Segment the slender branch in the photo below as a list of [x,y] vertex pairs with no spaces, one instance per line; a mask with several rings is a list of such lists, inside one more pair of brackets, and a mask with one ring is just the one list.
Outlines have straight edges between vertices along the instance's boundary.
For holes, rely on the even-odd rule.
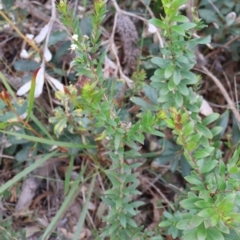
[[21,38],[25,40],[31,47],[39,53],[40,53],[40,51],[38,47],[36,46],[35,42],[29,39],[23,34],[22,33],[14,24],[5,14],[2,10],[0,10],[0,14],[8,23],[18,34]]
[[210,77],[218,87],[222,93],[229,106],[229,107],[232,111],[237,121],[239,128],[240,126],[240,114],[231,98],[230,99],[229,95],[224,87],[218,78],[213,75],[206,67],[202,66],[202,68],[204,71],[204,73]]

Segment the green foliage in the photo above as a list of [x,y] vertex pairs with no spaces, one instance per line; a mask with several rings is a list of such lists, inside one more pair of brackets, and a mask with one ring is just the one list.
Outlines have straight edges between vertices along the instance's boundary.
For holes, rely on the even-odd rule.
[[226,165],[222,161],[218,143],[212,139],[222,131],[217,127],[209,130],[208,125],[219,118],[219,114],[212,114],[201,120],[198,115],[201,103],[201,99],[197,98],[193,91],[192,85],[197,83],[197,77],[190,71],[194,63],[194,56],[191,50],[195,45],[207,41],[199,39],[191,39],[193,29],[202,25],[200,21],[196,19],[194,23],[190,23],[187,18],[177,14],[179,5],[174,2],[163,2],[163,4],[166,16],[160,20],[156,19],[150,20],[151,23],[163,29],[165,34],[170,40],[166,44],[165,48],[161,49],[162,57],[156,57],[151,60],[159,67],[152,78],[152,86],[162,94],[158,99],[160,106],[159,117],[165,121],[167,127],[171,128],[176,137],[176,141],[183,149],[184,155],[187,160],[193,169],[190,175],[185,177],[186,181],[190,184],[190,189],[188,193],[188,197],[181,201],[180,206],[184,210],[175,216],[164,213],[167,220],[160,223],[160,227],[168,228],[168,233],[174,237],[181,236],[183,240],[198,239],[226,239],[223,237],[233,231],[239,234],[239,193],[239,181],[235,174],[240,170],[238,163],[240,155],[240,149],[236,149]]
[[[82,168],[75,182],[70,184],[70,175],[73,165],[74,157],[81,151],[100,159],[96,150],[100,141],[104,140],[104,155],[111,163],[107,169],[100,168],[106,176],[110,186],[105,192],[101,199],[108,207],[108,213],[102,218],[106,225],[98,234],[99,239],[144,239],[163,240],[163,235],[156,236],[155,232],[147,231],[134,220],[144,202],[134,199],[142,193],[138,189],[139,183],[136,169],[142,165],[134,158],[141,157],[139,145],[144,145],[145,133],[157,136],[162,149],[160,154],[154,157],[153,162],[154,166],[169,163],[172,173],[180,167],[187,184],[187,191],[182,194],[176,204],[176,212],[164,211],[159,227],[160,231],[175,238],[179,237],[184,240],[225,239],[238,239],[240,232],[240,183],[239,179],[240,167],[239,129],[233,117],[233,136],[235,145],[229,159],[223,161],[220,149],[220,140],[227,128],[230,115],[228,110],[222,115],[214,113],[202,119],[199,115],[202,99],[196,95],[201,79],[191,71],[195,64],[194,48],[199,44],[208,44],[210,37],[193,39],[193,31],[202,29],[205,25],[196,16],[192,22],[185,16],[179,14],[179,9],[187,0],[169,0],[155,1],[155,5],[162,6],[165,13],[161,19],[150,19],[150,23],[161,29],[166,41],[165,46],[160,49],[160,55],[153,57],[150,64],[157,66],[149,85],[144,83],[148,71],[140,70],[133,73],[132,77],[136,87],[128,92],[132,93],[131,102],[141,107],[141,112],[134,123],[120,106],[116,104],[115,89],[110,80],[104,79],[102,67],[106,53],[100,48],[101,24],[107,11],[105,0],[95,0],[93,13],[80,22],[69,8],[66,0],[61,0],[57,6],[61,20],[70,31],[70,41],[55,56],[56,60],[70,45],[70,50],[76,54],[71,66],[76,70],[79,80],[75,85],[64,86],[64,91],[60,91],[55,94],[59,104],[53,111],[53,115],[49,118],[50,128],[45,127],[32,113],[35,103],[33,98],[34,86],[30,92],[30,101],[17,99],[11,100],[5,90],[0,95],[0,124],[1,134],[7,134],[8,143],[13,144],[6,150],[13,153],[19,144],[22,148],[15,157],[19,161],[27,160],[29,154],[40,159],[0,187],[0,193],[4,193],[18,181],[52,157],[60,156],[59,150],[69,154],[71,159],[70,164],[65,180],[65,201],[42,237],[46,239],[56,226],[57,222],[78,190],[80,182],[88,181],[84,177],[86,166]],[[96,178],[94,174],[83,210],[80,216],[74,238],[77,239],[87,214],[87,205],[90,201]],[[35,69],[38,64],[32,61],[19,60],[13,65],[17,71],[27,71]],[[49,45],[53,45],[65,36],[66,32],[55,32],[50,36]],[[174,141],[163,139],[165,135],[161,132],[168,127],[174,135]],[[83,32],[79,26],[88,22],[89,32]],[[64,72],[56,67],[53,71],[64,77]],[[141,88],[148,100],[143,99],[139,93]],[[57,146],[56,152],[49,153],[51,146]],[[226,18],[227,26],[235,23]],[[38,150],[47,154],[37,155]],[[4,224],[0,223],[6,236]],[[27,111],[28,121],[24,120]]]
[[24,230],[22,230],[18,232],[15,231],[12,226],[12,219],[10,218],[6,219],[8,220],[3,220],[1,216],[0,218],[0,236],[2,240],[14,240],[21,239],[25,240],[26,239],[25,235],[26,235]]
[[[122,120],[116,105],[113,102],[113,98],[106,88],[101,66],[104,58],[104,52],[99,59],[91,59],[90,53],[97,52],[100,44],[99,39],[101,32],[100,24],[106,12],[106,4],[102,1],[95,1],[94,6],[94,14],[91,16],[93,29],[90,37],[82,36],[78,29],[74,24],[74,20],[69,17],[69,11],[64,8],[62,1],[58,7],[62,16],[62,20],[64,24],[72,23],[73,34],[72,38],[75,45],[76,55],[73,64],[78,74],[86,76],[78,82],[78,89],[74,86],[67,87],[65,93],[56,92],[56,96],[61,102],[63,107],[56,108],[54,116],[50,120],[54,125],[54,131],[57,136],[61,135],[66,128],[73,133],[81,133],[82,137],[85,133],[91,132],[91,136],[85,138],[85,142],[94,141],[98,141],[104,138],[108,139],[107,145],[105,146],[108,150],[108,155],[112,162],[111,166],[105,173],[111,183],[112,187],[105,192],[105,196],[101,199],[111,208],[107,216],[103,219],[106,223],[106,228],[101,232],[101,237],[109,236],[113,239],[135,239],[140,236],[142,240],[145,233],[141,233],[142,227],[138,227],[133,218],[138,212],[137,208],[143,203],[136,201],[132,201],[132,196],[140,194],[136,187],[140,184],[135,173],[131,172],[142,164],[141,163],[127,164],[124,160],[130,157],[139,156],[137,143],[143,144],[144,138],[143,132],[147,132],[157,134],[163,136],[162,133],[154,129],[157,120],[150,111],[144,113],[141,120],[133,124],[128,119]],[[132,147],[131,151],[125,151],[124,146],[127,145]]]
[[[206,34],[211,34],[214,38],[214,42],[216,42],[220,45],[223,45],[230,41],[233,37],[239,36],[240,31],[239,28],[238,18],[240,13],[240,1],[228,1],[227,3],[223,0],[214,1],[212,2],[205,0],[201,0],[198,7],[199,16],[204,19],[210,26],[205,30]],[[239,60],[240,45],[239,41],[235,41],[232,45],[231,43],[226,50],[230,53],[235,61]]]

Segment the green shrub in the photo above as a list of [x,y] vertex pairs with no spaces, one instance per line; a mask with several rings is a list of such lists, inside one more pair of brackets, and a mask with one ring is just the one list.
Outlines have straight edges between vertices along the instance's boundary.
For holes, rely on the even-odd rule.
[[[165,46],[160,49],[162,56],[152,58],[152,63],[159,67],[151,78],[151,83],[147,87],[152,105],[148,104],[142,100],[132,100],[142,106],[143,110],[140,115],[140,119],[135,122],[131,122],[122,109],[115,103],[115,90],[110,88],[111,79],[104,79],[102,66],[106,52],[100,45],[101,23],[106,13],[106,2],[102,0],[94,0],[94,12],[91,17],[92,21],[92,31],[90,36],[83,35],[80,30],[78,19],[74,19],[74,14],[68,8],[66,1],[61,0],[57,7],[61,16],[61,20],[71,33],[71,51],[76,53],[72,66],[81,77],[76,85],[65,86],[59,91],[55,93],[61,105],[55,108],[53,116],[49,119],[54,133],[54,140],[28,110],[28,115],[49,139],[43,139],[21,133],[4,132],[31,141],[38,141],[44,144],[55,145],[68,149],[72,161],[74,156],[81,149],[90,155],[98,155],[97,148],[99,141],[105,140],[104,155],[111,160],[111,166],[106,170],[99,167],[106,175],[112,187],[107,189],[102,197],[103,202],[108,206],[108,213],[103,219],[106,223],[105,228],[100,230],[98,239],[110,238],[115,240],[128,239],[163,239],[163,235],[166,234],[186,240],[205,240],[238,239],[240,218],[239,210],[240,204],[239,156],[240,152],[239,145],[234,149],[231,158],[225,163],[222,159],[222,153],[219,148],[221,143],[216,137],[222,130],[220,126],[209,127],[219,118],[219,114],[214,113],[202,119],[199,114],[202,100],[195,92],[201,78],[192,72],[195,61],[194,48],[199,44],[205,44],[209,42],[210,38],[193,39],[194,31],[201,29],[205,26],[199,19],[195,18],[192,22],[185,16],[179,14],[179,8],[188,0],[162,0],[166,16],[159,19],[151,19],[150,23],[161,29],[166,41]],[[165,234],[157,236],[153,231],[148,231],[142,226],[138,226],[134,219],[139,212],[138,207],[144,203],[133,199],[140,194],[137,169],[142,163],[126,161],[141,156],[139,152],[139,144],[144,144],[145,133],[164,138],[162,131],[167,128],[171,129],[178,146],[178,151],[182,153],[179,159],[188,162],[192,170],[185,178],[189,186],[189,190],[183,195],[175,212],[164,212],[164,218],[159,225],[159,230]],[[45,154],[41,161],[26,169],[11,183],[7,183],[0,188],[0,192],[4,191],[15,182],[55,154]],[[17,106],[12,106],[7,95],[3,92],[0,96],[2,109],[9,105],[15,114]],[[72,187],[66,199],[71,199],[86,169],[82,168],[77,181]],[[26,101],[23,109],[17,111],[17,115],[21,115],[26,111]],[[77,232],[81,231],[84,217],[79,222]],[[35,132],[27,122],[24,127],[29,131]],[[51,231],[49,226],[43,237],[47,236]],[[95,173],[90,187],[92,194]],[[33,108],[33,101],[29,101],[29,109]],[[30,94],[32,100],[34,91],[31,87]],[[70,144],[67,139],[74,139]],[[85,206],[83,217],[87,211]],[[68,183],[66,189],[70,188]]]

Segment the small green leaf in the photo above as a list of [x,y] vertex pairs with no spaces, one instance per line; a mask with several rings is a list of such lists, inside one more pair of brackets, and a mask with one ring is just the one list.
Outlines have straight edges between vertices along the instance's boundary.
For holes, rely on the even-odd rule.
[[216,122],[216,126],[221,126],[222,128],[222,132],[216,136],[215,135],[214,140],[218,140],[221,139],[221,138],[225,132],[227,128],[229,120],[229,110],[227,109],[220,117]]
[[181,6],[187,2],[189,1],[187,0],[174,0],[173,2],[172,0],[171,7],[171,8],[176,9],[177,9]]
[[199,217],[195,215],[195,216],[192,217],[189,223],[190,224],[189,228],[190,226],[190,229],[196,228],[197,227],[202,223],[204,219],[201,217]]
[[228,163],[230,163],[228,164],[233,166],[234,165],[239,161],[240,150],[238,147],[238,150],[235,150],[231,158],[230,158]]
[[123,228],[126,228],[126,216],[124,214],[120,214],[119,219],[121,224]]
[[211,227],[212,227],[216,226],[219,220],[220,216],[219,214],[214,214],[211,218],[206,221],[205,223],[208,223],[206,224],[205,225],[206,228]]
[[116,133],[114,139],[114,144],[115,150],[118,150],[119,147],[121,142],[121,134],[120,133]]
[[210,172],[213,168],[215,168],[218,163],[218,161],[216,160],[211,160],[206,163],[204,165],[201,169],[201,172],[204,173]]
[[160,20],[156,18],[153,18],[149,20],[150,23],[161,29],[165,29],[166,30],[167,29],[167,25]]
[[171,21],[182,22],[189,22],[189,20],[186,16],[182,15],[176,15],[178,16],[173,16],[171,19]]
[[233,121],[232,127],[233,129],[232,128],[233,132],[232,130],[233,134],[232,132],[233,137],[232,135],[233,144],[236,145],[240,140],[240,126],[239,128],[238,123],[233,113]]
[[174,219],[174,216],[170,213],[166,211],[164,211],[163,214],[167,219]]
[[158,226],[161,227],[168,227],[172,225],[172,222],[168,221],[162,221],[164,222],[160,222]]
[[221,202],[217,207],[219,213],[223,213],[221,214],[225,215],[229,213],[233,210],[236,196],[236,194],[234,193],[227,195]]
[[161,103],[167,102],[169,99],[169,94],[165,94],[167,95],[160,95],[158,99],[158,102]]
[[194,125],[193,121],[189,121],[185,126],[184,124],[183,130],[183,134],[186,136],[192,135],[194,132]]
[[54,127],[54,133],[58,136],[60,136],[62,132],[64,129],[65,128],[67,127],[67,118],[62,118],[64,119],[59,119],[59,120]]
[[196,207],[195,202],[199,201],[199,198],[187,198],[189,199],[182,200],[180,203],[181,207],[188,210],[195,209],[196,209]]
[[189,219],[185,219],[180,221],[179,221],[176,226],[177,228],[181,230],[185,230],[188,229],[189,223]]
[[49,38],[48,45],[49,46],[56,44],[56,43],[64,40],[67,36],[67,35],[66,31],[60,30],[58,31],[56,31],[52,33],[51,34]]
[[177,107],[180,107],[178,108],[182,107],[183,103],[183,99],[182,95],[178,92],[176,92],[174,96],[174,99]]
[[181,171],[182,176],[184,177],[190,175],[191,171],[191,167],[190,165],[184,156],[183,154],[180,159]]
[[179,62],[185,64],[189,64],[189,62],[188,58],[183,55],[179,56],[175,59]]
[[175,69],[173,75],[173,80],[176,86],[177,85],[180,83],[181,79],[181,74],[179,70],[177,69]]
[[229,227],[226,226],[221,219],[219,220],[218,221],[216,225],[216,228],[222,232],[223,233],[229,234],[230,230],[229,232]]
[[146,101],[141,98],[137,97],[131,97],[130,100],[137,105],[138,105],[146,109],[154,110],[156,108],[151,104],[147,103]]
[[191,22],[188,22],[184,23],[180,25],[179,26],[184,30],[188,30],[193,28],[197,25],[196,24]]
[[197,215],[204,218],[209,218],[213,216],[216,212],[216,210],[212,208],[207,208],[203,210],[198,213]]
[[187,182],[192,183],[190,184],[198,185],[203,183],[200,179],[195,176],[186,176],[185,178]]
[[165,59],[158,57],[153,57],[151,60],[151,62],[155,64],[161,68],[166,68],[170,61],[168,60],[170,59]]
[[193,151],[197,146],[196,142],[192,141],[189,141],[186,146],[187,150],[189,151]]
[[206,126],[199,124],[196,125],[197,130],[201,133],[207,138],[212,139],[212,137],[213,137],[211,132]]
[[210,155],[210,153],[209,153],[204,149],[199,149],[201,150],[197,150],[194,154],[194,157],[197,159],[201,159],[206,157]]
[[207,238],[205,239],[218,240],[224,240],[224,238],[221,232],[215,228],[208,228],[207,231]]
[[206,240],[207,232],[207,231],[204,226],[204,224],[200,224],[202,225],[198,226],[197,231],[197,240]]
[[181,94],[185,96],[188,96],[189,95],[189,91],[186,85],[180,82],[179,86],[178,84],[178,89]]
[[195,205],[199,208],[205,209],[206,208],[211,208],[212,206],[212,204],[204,200],[200,200],[200,201],[195,202]]
[[204,125],[207,125],[215,121],[219,118],[220,115],[217,113],[213,113],[209,115],[202,120],[202,124]]
[[153,104],[158,104],[157,100],[158,96],[156,89],[148,85],[147,85],[145,86],[144,86],[143,90],[145,95],[150,99]]
[[165,137],[165,134],[159,131],[155,130],[151,131],[149,131],[150,134],[161,137]]
[[199,81],[198,80],[195,74],[191,72],[184,69],[181,69],[181,75],[185,78],[183,81],[184,84],[195,84]]
[[223,130],[224,129],[220,126],[217,126],[211,129],[211,130],[213,137],[214,137],[220,134]]
[[24,60],[16,60],[18,61],[14,61],[14,66],[15,70],[19,71],[26,72],[30,71],[35,70],[40,67],[40,63],[34,62],[36,61]]
[[168,127],[170,128],[174,128],[175,126],[175,125],[172,119],[168,119],[164,120],[166,121]]
[[176,86],[174,82],[172,76],[169,80],[168,85],[168,90],[171,91],[175,90]]
[[197,239],[197,229],[190,229],[192,230],[184,231],[183,239],[186,240],[191,240],[195,239],[193,240]]
[[223,177],[219,176],[217,176],[217,185],[219,190],[221,191],[225,191],[226,189],[226,181]]
[[182,27],[178,25],[173,25],[175,26],[171,26],[171,29],[175,32],[183,36],[185,36],[185,32],[183,28]]
[[207,44],[211,42],[211,35],[208,36],[204,38],[198,38],[192,39],[191,38],[190,43],[193,43],[195,46],[199,44]]
[[168,64],[168,65],[165,70],[164,73],[165,78],[167,78],[167,79],[171,77],[174,71],[174,66],[172,64]]

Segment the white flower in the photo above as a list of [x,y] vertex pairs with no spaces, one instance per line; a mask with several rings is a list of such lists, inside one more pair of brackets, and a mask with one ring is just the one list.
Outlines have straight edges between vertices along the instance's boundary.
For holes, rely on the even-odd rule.
[[[35,79],[36,83],[34,97],[36,98],[40,96],[43,90],[44,80],[44,76],[45,66],[43,62],[39,69],[38,69],[34,72],[33,81],[35,76]],[[25,94],[30,90],[32,81],[29,81],[26,83],[18,89],[17,94],[19,96],[21,96]]]
[[70,48],[73,52],[74,51],[79,47],[75,44],[71,44]]
[[50,30],[50,26],[48,22],[41,30],[40,32],[34,39],[36,43],[40,43],[44,40],[47,35],[48,31]]
[[47,47],[44,49],[44,53],[43,53],[45,61],[48,62],[52,59],[52,55],[49,49]]
[[34,36],[33,34],[26,34],[26,37],[31,40],[35,37]]
[[47,74],[47,79],[50,84],[53,84],[56,89],[62,92],[64,92],[64,86],[61,82],[56,79],[48,75]]
[[225,18],[227,25],[228,26],[232,25],[235,21],[236,19],[236,13],[234,12],[230,12],[230,14],[229,12]]
[[78,41],[78,35],[76,34],[75,33],[72,37],[72,38],[74,41]]
[[[25,94],[30,90],[32,81],[34,81],[34,76],[35,78],[36,83],[34,97],[36,98],[40,96],[43,90],[44,81],[44,77],[45,67],[44,63],[42,63],[41,67],[35,71],[33,76],[33,80],[26,83],[21,87],[19,89],[17,92],[17,96],[21,96]],[[48,75],[47,74],[47,79],[51,85],[52,85],[58,90],[64,92],[64,85],[58,81],[59,80],[53,78]]]
[[202,104],[200,108],[200,113],[206,116],[207,116],[213,113],[213,109],[212,108],[209,104],[205,99],[203,99]]
[[78,5],[78,10],[82,12],[85,12],[85,8],[84,7],[80,5],[79,7]]
[[22,58],[27,59],[29,58],[29,55],[27,51],[25,50],[27,49],[23,49],[20,54],[21,59]]
[[88,40],[90,38],[86,35],[84,35],[83,38],[84,40]]
[[148,33],[151,34],[158,32],[157,31],[157,29],[153,24],[149,23],[148,26]]

